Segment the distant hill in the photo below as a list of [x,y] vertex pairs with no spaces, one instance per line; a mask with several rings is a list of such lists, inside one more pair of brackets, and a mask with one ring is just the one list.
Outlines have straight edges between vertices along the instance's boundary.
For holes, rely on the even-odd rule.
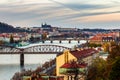
[[0,33],[8,33],[21,32],[30,32],[26,30],[23,30],[15,28],[11,25],[9,25],[5,23],[0,22]]
[[97,33],[98,32],[105,32],[116,31],[120,31],[120,29],[80,29],[80,31],[85,31]]
[[107,32],[111,30],[108,29],[82,29],[82,31],[86,31],[93,32]]

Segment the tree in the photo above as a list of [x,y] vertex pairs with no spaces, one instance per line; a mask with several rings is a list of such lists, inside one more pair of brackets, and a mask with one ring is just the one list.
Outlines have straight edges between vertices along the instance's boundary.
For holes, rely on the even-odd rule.
[[11,44],[15,42],[14,41],[13,35],[10,35],[10,42]]
[[6,44],[5,43],[5,42],[1,40],[0,41],[0,45]]
[[98,59],[95,59],[92,65],[89,69],[88,71],[87,80],[105,80],[104,71],[105,73],[106,67],[106,61],[101,58],[96,58]]
[[120,56],[120,45],[115,44],[110,46],[111,50],[110,50],[108,58],[107,57],[108,62],[114,62],[115,59],[116,61],[116,57]]
[[43,33],[42,36],[42,40],[45,40],[47,37],[47,33]]
[[109,79],[110,80],[120,80],[120,57],[118,57],[114,63],[110,72]]
[[[119,58],[120,54],[120,45],[113,43],[109,44],[111,45],[110,48],[109,54],[107,60],[107,67],[105,72],[106,76],[107,80],[112,70],[112,68],[118,56]],[[114,80],[114,79],[113,78],[113,80]]]
[[91,47],[101,47],[101,44],[91,43],[89,43],[88,46]]
[[109,43],[104,43],[102,46],[105,52],[109,52],[109,47],[110,47]]
[[[108,56],[107,61],[103,60],[98,58],[97,60],[96,58],[93,64],[89,69],[88,73],[87,80],[120,80],[120,76],[119,78],[120,75],[120,45],[115,44],[117,43],[112,42],[109,44],[110,43],[106,43],[102,46],[106,49],[103,50],[108,51],[109,51],[109,55]],[[117,58],[118,56],[119,58]]]
[[35,39],[32,35],[30,38],[30,42],[32,42],[32,44],[35,40]]

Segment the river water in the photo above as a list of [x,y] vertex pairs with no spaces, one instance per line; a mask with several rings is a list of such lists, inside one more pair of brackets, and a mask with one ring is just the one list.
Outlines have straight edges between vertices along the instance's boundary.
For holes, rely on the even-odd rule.
[[[20,72],[21,69],[19,63],[20,65],[20,55],[18,54],[0,54],[0,80],[10,80],[14,74],[16,72]],[[40,66],[45,62],[55,58],[56,56],[56,54],[33,54],[35,55],[31,54],[26,54],[24,55],[25,61],[25,68],[26,70],[29,69],[33,70],[37,68],[39,66]],[[76,42],[78,41],[73,41],[69,44],[68,45],[68,41],[62,41],[62,43],[59,43],[59,41],[55,41],[52,43],[51,43],[48,41],[47,41],[44,43],[31,44],[27,46],[25,47],[27,47],[36,45],[41,44],[43,45],[48,44],[58,45],[67,47],[72,48],[76,45],[81,44],[87,42],[85,41],[80,41],[80,43]]]
[[[9,79],[13,77],[11,76],[13,76],[15,72],[20,72],[21,69],[19,64],[20,60],[20,55],[19,54],[7,55],[9,54],[5,55],[0,55],[0,77],[1,79],[0,80],[11,80]],[[54,59],[56,56],[56,54],[33,54],[35,55],[30,54],[26,54],[24,55],[25,61],[25,68],[26,70],[29,69],[33,70],[37,68],[39,66],[40,66],[45,62],[51,60],[49,59]]]

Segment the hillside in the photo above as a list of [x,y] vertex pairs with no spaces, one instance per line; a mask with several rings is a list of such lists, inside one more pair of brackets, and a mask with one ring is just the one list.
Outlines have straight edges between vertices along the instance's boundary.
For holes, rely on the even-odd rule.
[[0,22],[0,33],[8,33],[21,32],[29,32],[29,31],[17,29],[15,28],[11,25],[4,23]]

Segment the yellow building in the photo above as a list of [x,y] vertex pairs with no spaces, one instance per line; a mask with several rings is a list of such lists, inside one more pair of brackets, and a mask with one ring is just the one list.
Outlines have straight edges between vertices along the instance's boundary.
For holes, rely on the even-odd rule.
[[92,49],[85,49],[72,51],[66,50],[61,54],[57,56],[56,61],[56,75],[59,76],[64,76],[64,80],[67,80],[68,78],[69,77],[63,74],[60,74],[61,70],[60,72],[61,66],[62,66],[67,63],[69,63],[74,60],[74,61],[79,62],[83,62],[87,63],[87,66],[90,66],[92,62],[92,60],[98,56],[98,53],[97,55],[98,51],[97,50],[90,48]]
[[31,80],[31,76],[23,76],[23,80]]

